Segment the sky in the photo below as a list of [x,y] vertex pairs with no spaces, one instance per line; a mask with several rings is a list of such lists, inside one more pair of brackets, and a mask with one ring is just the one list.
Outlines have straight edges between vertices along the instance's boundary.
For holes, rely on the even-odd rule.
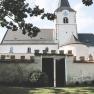
[[[77,14],[76,12],[77,26],[77,32],[80,33],[94,33],[94,4],[88,7],[88,5],[86,8],[86,6],[82,4],[82,0],[68,0],[71,6],[71,9],[72,7],[75,11],[76,9]],[[49,0],[27,0],[27,1],[30,5],[32,7],[36,6],[34,5],[39,5],[40,8],[44,8],[45,9],[45,13],[46,12],[54,13],[55,10],[58,6],[59,0],[51,0],[53,1]],[[45,19],[45,20],[40,19],[40,17],[34,17],[32,18],[27,18],[26,21],[28,22],[32,22],[34,25],[39,27],[40,28],[55,28],[55,21],[49,21]],[[5,28],[1,28],[0,26],[0,41],[1,41],[6,31],[6,30]]]

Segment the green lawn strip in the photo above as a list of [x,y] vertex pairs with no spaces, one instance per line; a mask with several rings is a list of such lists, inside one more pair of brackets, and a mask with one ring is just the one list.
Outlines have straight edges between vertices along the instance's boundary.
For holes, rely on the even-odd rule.
[[59,88],[48,87],[44,88],[33,88],[19,87],[0,87],[0,94],[94,94],[94,87],[73,87]]
[[28,92],[31,94],[33,93],[34,94],[52,94],[54,91],[50,89],[44,88],[36,88],[36,90],[32,90]]
[[94,94],[94,87],[75,87],[73,88],[64,88],[65,91],[70,93],[71,94]]

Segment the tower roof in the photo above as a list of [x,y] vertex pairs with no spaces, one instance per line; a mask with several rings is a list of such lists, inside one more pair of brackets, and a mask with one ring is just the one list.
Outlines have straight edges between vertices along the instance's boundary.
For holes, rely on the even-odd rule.
[[58,7],[55,11],[55,12],[59,12],[63,10],[67,10],[75,12],[76,11],[72,9],[70,5],[68,0],[59,0],[59,6]]
[[68,1],[69,0],[60,0],[60,6],[58,7],[70,7],[70,5]]

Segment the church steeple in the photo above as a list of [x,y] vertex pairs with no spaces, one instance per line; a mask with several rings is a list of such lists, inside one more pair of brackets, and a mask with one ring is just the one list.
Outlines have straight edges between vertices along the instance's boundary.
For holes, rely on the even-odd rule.
[[59,4],[57,10],[56,8],[55,12],[59,12],[63,10],[68,10],[74,12],[76,11],[72,9],[70,5],[68,0],[59,0]]
[[70,7],[70,5],[68,1],[69,0],[60,0],[59,3],[59,8],[64,7]]
[[[59,5],[55,12],[57,17],[56,20],[56,32],[58,33],[56,33],[58,41],[59,41],[59,46],[66,45],[64,44],[68,43],[72,33],[75,37],[73,38],[78,38],[77,32],[76,17],[76,11],[72,9],[70,5],[68,0],[57,0],[59,1]],[[70,40],[73,41],[73,39]]]

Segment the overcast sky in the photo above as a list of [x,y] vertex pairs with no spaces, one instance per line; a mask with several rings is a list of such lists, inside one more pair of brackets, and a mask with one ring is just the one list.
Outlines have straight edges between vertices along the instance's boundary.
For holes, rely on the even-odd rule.
[[[94,4],[91,6],[87,7],[82,4],[82,0],[69,0],[69,2],[72,8],[77,11],[77,16],[76,14],[77,18],[77,26],[78,32],[83,33],[94,33]],[[32,7],[36,4],[40,6],[40,8],[45,8],[45,12],[54,12],[54,11],[58,6],[58,4],[59,0],[27,0],[27,3],[28,1],[31,7],[32,5]],[[35,18],[37,17],[33,17],[33,19],[31,18],[29,18],[25,21],[29,22],[33,22],[32,23],[40,28],[54,28],[54,22],[52,21],[44,20],[40,20],[39,17]],[[6,29],[2,28],[0,28],[0,39],[1,41],[3,36],[4,36]]]

